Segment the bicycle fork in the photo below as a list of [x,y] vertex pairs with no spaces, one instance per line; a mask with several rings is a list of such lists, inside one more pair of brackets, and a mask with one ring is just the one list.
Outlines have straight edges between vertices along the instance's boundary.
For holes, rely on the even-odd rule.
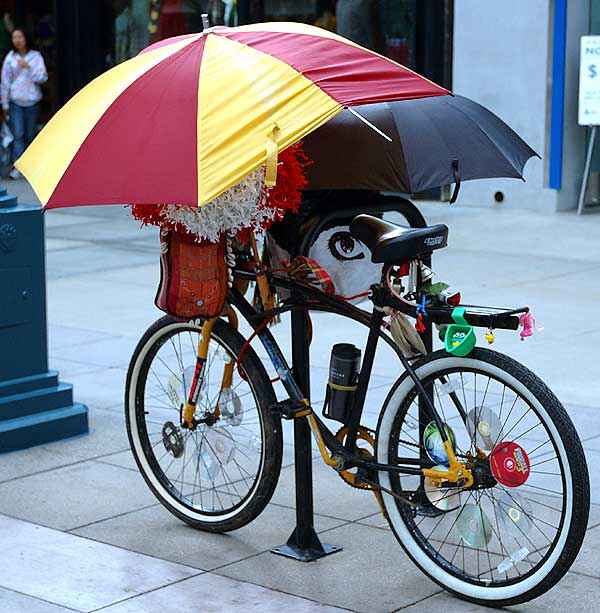
[[[202,325],[201,334],[197,350],[196,364],[186,404],[182,411],[181,422],[183,426],[192,429],[196,426],[194,416],[202,384],[203,371],[207,360],[210,339],[214,326],[219,318],[217,317],[206,320]],[[224,366],[221,384],[221,390],[231,387],[233,379],[233,373],[236,361],[233,355],[230,360]],[[231,325],[237,330],[238,326],[238,318],[233,308],[229,306],[226,314]],[[219,401],[212,412],[212,417],[217,420],[220,416]]]

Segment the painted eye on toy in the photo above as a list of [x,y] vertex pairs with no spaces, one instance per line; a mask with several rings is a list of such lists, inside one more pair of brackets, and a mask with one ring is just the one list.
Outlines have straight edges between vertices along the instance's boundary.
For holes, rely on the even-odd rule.
[[353,237],[349,232],[343,231],[333,233],[328,242],[329,249],[334,257],[339,260],[344,261],[356,260],[365,258],[365,254],[361,250],[362,244]]

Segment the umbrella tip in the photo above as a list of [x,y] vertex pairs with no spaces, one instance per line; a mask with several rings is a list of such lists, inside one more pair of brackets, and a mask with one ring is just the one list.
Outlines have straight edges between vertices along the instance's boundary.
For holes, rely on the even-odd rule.
[[208,14],[204,13],[201,16],[203,28],[203,32],[210,32],[211,30],[210,25],[209,18]]

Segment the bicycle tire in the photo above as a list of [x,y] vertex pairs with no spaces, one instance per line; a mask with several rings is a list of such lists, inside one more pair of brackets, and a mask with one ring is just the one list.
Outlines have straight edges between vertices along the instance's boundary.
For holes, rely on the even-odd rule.
[[[162,367],[161,361],[175,377],[175,386],[183,379],[183,396],[187,395],[186,382],[187,369],[195,367],[195,356],[191,351],[200,335],[201,327],[192,322],[179,322],[165,315],[151,325],[141,338],[133,354],[127,374],[125,398],[125,414],[129,441],[137,465],[149,488],[165,508],[192,527],[209,532],[224,532],[238,529],[255,519],[269,502],[276,487],[281,467],[283,443],[280,419],[270,408],[277,399],[265,369],[252,347],[247,346],[238,365],[244,373],[249,391],[245,396],[251,396],[256,406],[247,409],[247,400],[239,416],[256,409],[257,426],[246,421],[236,426],[220,426],[218,421],[215,428],[203,424],[197,427],[195,439],[191,441],[192,431],[180,430],[180,439],[185,441],[184,448],[193,447],[187,463],[195,462],[194,482],[191,493],[184,494],[184,488],[191,485],[184,479],[186,456],[184,455],[181,487],[177,489],[177,480],[167,474],[154,452],[151,439],[146,422],[152,409],[159,417],[158,426],[168,411],[164,404],[155,405],[145,401],[145,392],[151,374],[157,375],[151,366]],[[212,436],[218,436],[234,450],[228,449],[229,456],[244,462],[244,453],[240,439],[252,445],[252,449],[259,447],[256,437],[260,437],[260,457],[253,482],[238,465],[239,479],[230,478],[226,483],[226,465],[235,467],[233,463],[226,464],[207,441],[212,428]],[[223,320],[218,320],[213,328],[210,345],[217,354],[223,348],[226,360],[238,357],[246,341],[239,332]],[[163,347],[171,345],[177,350],[177,343],[188,334],[191,356],[183,363],[183,355],[170,365],[166,363],[165,355],[157,356]],[[164,430],[160,430],[164,439],[153,445],[173,464],[180,459],[182,454],[176,458],[172,449],[173,460],[165,450]],[[173,385],[162,382],[159,376],[160,385],[172,404]],[[206,498],[212,489],[213,507],[216,499],[222,503],[223,509],[210,509]],[[169,422],[180,425],[178,412],[170,411]],[[204,367],[203,382],[210,376],[211,360]],[[212,479],[213,488],[202,487],[202,472],[205,479]],[[243,483],[249,490],[243,498],[239,492]],[[222,476],[214,477],[213,464]],[[204,457],[207,453],[212,465],[208,467]],[[148,398],[156,402],[156,396],[148,393]],[[228,508],[222,499],[231,501]],[[199,504],[194,498],[200,493]]]
[[[416,525],[430,520],[418,516],[418,511],[408,511],[408,507],[386,492],[381,492],[387,518],[394,535],[411,559],[429,578],[448,591],[465,600],[489,606],[509,606],[526,602],[545,593],[563,577],[577,556],[585,534],[589,511],[589,480],[584,453],[576,430],[562,405],[550,390],[535,374],[508,356],[486,349],[476,348],[465,358],[454,357],[442,350],[431,354],[419,361],[414,367],[421,381],[437,393],[436,381],[444,382],[452,379],[453,373],[472,373],[475,383],[479,373],[509,387],[527,408],[524,415],[531,411],[530,419],[538,418],[549,438],[556,453],[556,458],[541,460],[539,464],[554,462],[562,468],[560,479],[565,490],[561,503],[561,519],[555,536],[550,545],[534,552],[542,559],[534,565],[528,558],[533,557],[531,552],[514,564],[513,574],[519,563],[531,564],[531,570],[512,578],[498,565],[495,570],[488,550],[491,579],[484,580],[485,573],[474,578],[464,571],[463,579],[455,569],[461,562],[441,553],[446,545],[439,537],[426,544],[427,538]],[[405,373],[394,385],[385,402],[379,418],[376,437],[377,458],[380,463],[388,463],[392,453],[402,454],[394,451],[394,444],[407,446],[399,437],[408,414],[417,397],[414,383]],[[496,518],[497,532],[494,536],[494,523],[490,520],[488,529],[483,517],[474,523],[477,529],[464,529],[460,517],[467,506],[476,506],[482,502],[470,505],[460,502],[461,493],[449,492],[447,502],[442,505],[434,492],[432,500],[438,502],[438,508],[433,511],[442,517],[436,520],[439,526],[447,517],[450,523],[454,512],[457,517],[448,531],[458,543],[453,556],[462,545],[463,567],[465,566],[465,538],[467,542],[467,556],[474,558],[473,549],[477,548],[477,563],[479,572],[479,550],[483,545],[472,546],[473,541],[485,542],[485,548],[496,539],[501,545],[504,532]],[[533,529],[535,516],[526,510],[515,523],[516,527],[528,525],[527,532],[521,527],[522,537],[515,530],[509,538],[534,538]],[[506,512],[506,508],[496,504],[495,489],[505,489],[513,501],[520,490],[512,482],[508,488],[498,482],[491,488],[491,505],[495,512]],[[392,489],[402,478],[390,477],[390,473],[380,471],[380,484]],[[475,390],[474,411],[493,413],[485,405],[485,395],[481,407],[477,405],[477,390]],[[530,500],[541,502],[548,493],[535,491]],[[504,433],[500,419],[495,427],[500,430],[497,437],[511,438],[509,431]],[[540,523],[536,528],[543,534],[548,527]],[[559,499],[553,496],[547,508],[553,507]],[[477,442],[478,432],[469,431],[469,435]],[[445,509],[452,506],[448,501],[454,495],[455,508]],[[556,479],[558,474],[548,473],[552,476],[539,478]],[[456,535],[459,527],[463,528],[462,534]],[[494,581],[494,569],[499,577]],[[511,560],[502,568],[510,567]],[[420,425],[419,436],[424,431]],[[460,422],[448,420],[455,425]],[[438,394],[438,403],[443,402]],[[464,383],[463,374],[459,379]]]

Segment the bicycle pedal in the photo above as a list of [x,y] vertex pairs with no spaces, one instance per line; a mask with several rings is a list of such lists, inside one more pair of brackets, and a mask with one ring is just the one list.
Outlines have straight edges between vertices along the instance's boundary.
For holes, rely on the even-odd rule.
[[271,410],[282,417],[282,418],[291,420],[307,416],[312,412],[312,408],[302,402],[291,399],[287,399],[285,400],[271,405]]

